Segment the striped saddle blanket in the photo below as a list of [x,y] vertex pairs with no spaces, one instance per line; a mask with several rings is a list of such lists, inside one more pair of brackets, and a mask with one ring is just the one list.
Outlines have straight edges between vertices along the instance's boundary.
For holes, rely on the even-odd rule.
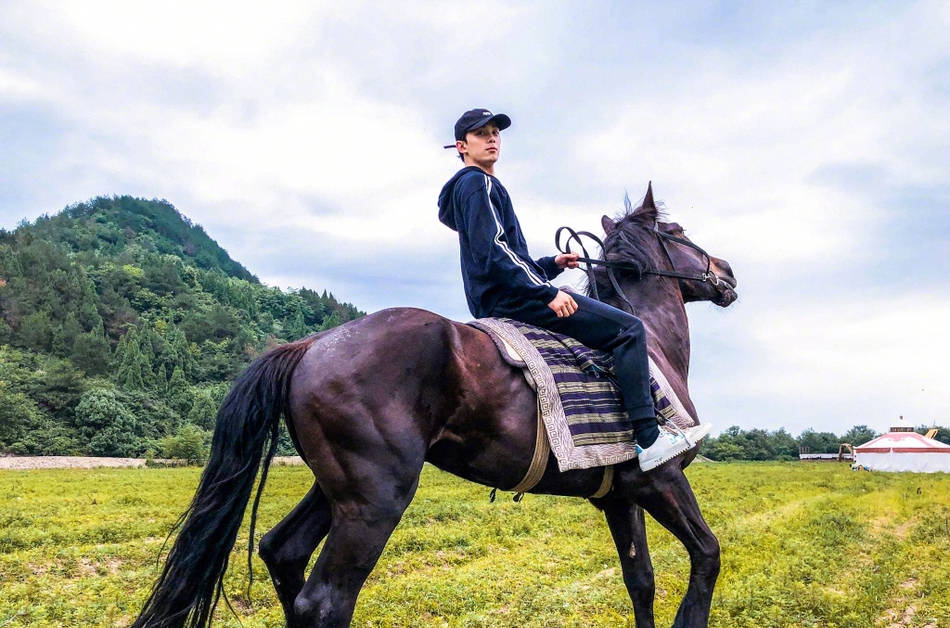
[[[539,411],[546,430],[551,449],[554,453],[561,471],[611,465],[628,460],[636,456],[632,425],[623,407],[613,374],[613,359],[608,353],[587,347],[575,339],[524,323],[505,318],[483,318],[468,323],[490,335],[506,361],[513,366],[522,368],[526,378],[538,394]],[[651,384],[657,416],[684,428],[694,425],[695,421],[684,409],[664,376],[650,359]]]

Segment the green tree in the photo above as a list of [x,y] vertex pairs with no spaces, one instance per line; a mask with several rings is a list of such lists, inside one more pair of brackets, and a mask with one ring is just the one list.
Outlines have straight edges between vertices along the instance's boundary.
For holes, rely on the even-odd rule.
[[320,332],[340,325],[344,322],[340,316],[337,312],[333,312],[324,319],[319,328]]
[[54,419],[47,417],[42,417],[38,423],[27,423],[18,440],[14,441],[9,448],[10,452],[17,455],[40,455],[44,456],[57,455],[82,455],[83,451],[76,431],[70,427],[59,423]]
[[703,443],[701,453],[713,460],[720,461],[737,460],[742,459],[743,453],[742,447],[735,443],[733,438],[727,435],[720,435],[720,436],[708,439]]
[[159,438],[165,435],[173,433],[180,427],[183,417],[173,410],[169,405],[165,403],[164,396],[151,391],[132,391],[120,389],[116,390],[118,400],[132,413],[136,420],[136,435],[144,445],[149,440]]
[[783,428],[771,433],[772,447],[776,458],[792,460],[798,458],[798,445],[794,437]]
[[81,326],[87,331],[91,331],[102,326],[102,319],[98,310],[98,305],[99,299],[95,289],[95,286],[91,279],[84,277],[82,283],[82,289],[78,312],[78,320]]
[[218,405],[214,400],[210,391],[202,389],[197,389],[195,395],[192,407],[188,414],[186,421],[203,429],[210,430],[214,428],[218,409]]
[[165,341],[166,350],[164,356],[166,360],[167,367],[172,369],[181,368],[183,377],[193,376],[196,368],[195,357],[189,346],[188,342],[185,335],[178,326],[171,324],[166,328]]
[[144,447],[137,437],[137,423],[135,417],[118,398],[114,389],[95,388],[84,393],[75,411],[75,422],[89,454],[99,456],[115,456],[124,457],[133,456],[143,451]]
[[146,390],[152,388],[155,382],[152,363],[154,356],[147,333],[131,327],[117,348],[114,360],[116,365],[112,378],[123,388],[127,390]]
[[160,261],[147,267],[145,282],[148,289],[157,295],[173,294],[185,287],[181,277],[180,269],[181,263],[177,257],[167,255],[162,257]]
[[760,461],[772,459],[776,456],[772,448],[768,432],[764,429],[755,429],[741,432],[738,437],[738,444],[742,447],[743,453],[743,459]]
[[743,430],[737,426],[731,426],[717,437],[708,439],[703,446],[703,454],[714,460],[761,460],[794,459],[798,458],[798,443],[784,428],[771,432],[760,429]]
[[75,341],[83,332],[83,330],[75,313],[69,312],[64,321],[62,327],[62,332],[64,337],[66,350],[69,350],[73,348]]
[[45,352],[49,352],[52,345],[52,323],[48,312],[44,311],[39,311],[25,316],[22,321],[19,332],[20,340],[23,345],[34,350]]
[[38,404],[45,411],[60,421],[68,421],[81,396],[86,388],[86,381],[82,372],[78,371],[70,361],[50,359],[46,361],[42,368],[26,385],[26,391]]
[[54,324],[51,327],[52,332],[49,352],[59,357],[66,357],[69,352],[67,340],[62,325]]
[[88,375],[93,376],[104,375],[107,371],[110,358],[109,344],[100,320],[98,327],[87,333],[80,334],[75,340],[71,356],[73,363]]
[[877,433],[866,425],[856,425],[851,428],[841,436],[841,441],[856,446],[861,445],[871,440],[877,436]]
[[200,357],[197,362],[196,373],[196,378],[207,382],[229,380],[237,374],[244,363],[243,357],[236,352],[232,342],[226,339],[216,342],[207,340],[202,343],[200,349]]
[[310,331],[304,319],[303,309],[298,308],[287,328],[287,334],[288,340],[295,340],[303,337],[309,334]]
[[11,445],[21,439],[24,432],[34,428],[43,421],[43,413],[34,401],[27,395],[21,392],[11,391],[5,382],[0,382],[0,450],[9,451]]
[[165,398],[170,407],[174,409],[180,416],[187,416],[191,408],[193,401],[192,395],[188,384],[181,366],[176,366],[168,382],[166,389],[167,390]]
[[837,453],[840,445],[841,441],[836,435],[830,432],[817,432],[813,429],[807,429],[801,433],[797,440],[800,447],[806,448],[811,453]]

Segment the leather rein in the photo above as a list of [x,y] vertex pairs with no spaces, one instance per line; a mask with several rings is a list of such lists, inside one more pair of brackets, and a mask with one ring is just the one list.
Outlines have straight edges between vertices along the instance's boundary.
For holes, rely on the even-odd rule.
[[[561,253],[572,253],[570,246],[572,241],[576,241],[584,255],[578,257],[577,261],[586,264],[585,271],[595,299],[600,300],[592,265],[600,265],[606,267],[607,276],[618,295],[630,308],[631,312],[637,311],[621,289],[613,271],[615,269],[632,271],[639,275],[648,274],[691,281],[708,282],[715,286],[719,285],[720,279],[711,269],[711,258],[705,250],[692,242],[660,231],[658,225],[654,223],[653,232],[657,237],[672,269],[668,270],[657,268],[644,268],[632,263],[607,259],[607,249],[604,242],[596,235],[587,231],[576,231],[564,225],[556,231],[555,242],[557,250]],[[691,274],[677,271],[666,242],[671,241],[691,248],[700,253],[706,260],[706,269],[703,273]],[[600,246],[604,259],[595,259],[590,256],[580,236],[588,237]],[[635,247],[622,230],[618,230],[617,237],[630,246]],[[562,249],[561,234],[566,231],[569,235]]]

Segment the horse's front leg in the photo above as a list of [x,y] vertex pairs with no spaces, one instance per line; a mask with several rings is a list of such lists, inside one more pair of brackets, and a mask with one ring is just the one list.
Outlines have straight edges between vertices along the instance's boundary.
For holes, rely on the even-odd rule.
[[642,477],[636,499],[655,519],[682,542],[690,556],[691,568],[688,589],[679,608],[672,628],[699,628],[707,626],[708,622],[713,592],[720,568],[720,547],[718,541],[704,520],[694,494],[676,459],[649,472]]
[[655,628],[653,606],[655,594],[654,572],[648,551],[643,509],[630,499],[618,496],[608,498],[602,502],[595,502],[598,506],[602,507],[620,558],[624,583],[633,604],[636,623],[636,628]]

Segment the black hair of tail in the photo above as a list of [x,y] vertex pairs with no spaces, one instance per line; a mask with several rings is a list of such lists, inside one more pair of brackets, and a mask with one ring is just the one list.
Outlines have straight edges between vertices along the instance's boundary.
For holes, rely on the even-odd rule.
[[259,470],[261,476],[251,514],[248,564],[253,550],[257,509],[267,476],[269,465],[276,451],[281,414],[286,414],[291,375],[314,338],[310,337],[274,349],[255,360],[236,381],[219,410],[209,458],[190,506],[179,518],[172,530],[180,529],[161,574],[133,627],[138,628],[207,627],[223,591],[223,582],[229,558]]

